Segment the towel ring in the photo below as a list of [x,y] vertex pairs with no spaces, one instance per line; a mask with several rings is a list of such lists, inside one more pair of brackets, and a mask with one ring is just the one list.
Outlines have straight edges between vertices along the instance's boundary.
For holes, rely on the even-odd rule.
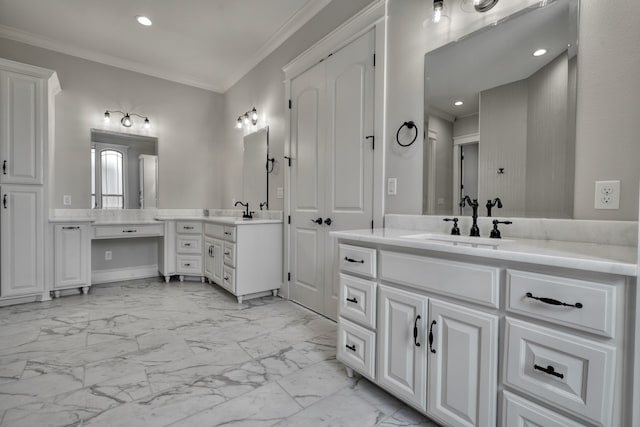
[[[416,140],[418,135],[418,129],[414,122],[413,121],[409,121],[403,123],[398,130],[396,134],[396,140],[398,144],[402,147],[408,147],[412,145]],[[399,137],[401,131],[405,126],[409,129],[414,129],[415,134],[410,143],[404,144],[400,142]]]

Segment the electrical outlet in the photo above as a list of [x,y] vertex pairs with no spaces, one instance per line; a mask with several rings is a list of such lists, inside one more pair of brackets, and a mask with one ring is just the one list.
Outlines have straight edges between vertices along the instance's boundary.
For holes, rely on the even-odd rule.
[[612,180],[610,181],[596,181],[595,187],[594,209],[619,209],[620,197],[620,180]]
[[63,205],[68,206],[70,206],[72,204],[71,200],[71,196],[69,195],[64,195],[63,198]]
[[390,195],[397,195],[397,178],[388,178],[387,185],[387,194]]
[[112,251],[105,251],[105,260],[109,261],[112,260]]

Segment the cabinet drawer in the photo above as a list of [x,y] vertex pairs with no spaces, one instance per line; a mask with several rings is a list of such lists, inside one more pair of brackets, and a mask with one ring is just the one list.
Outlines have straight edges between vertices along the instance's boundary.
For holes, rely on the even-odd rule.
[[204,225],[204,232],[206,236],[222,239],[224,239],[224,225],[206,223]]
[[224,242],[223,259],[225,264],[235,268],[235,263],[236,245],[233,243],[228,242]]
[[176,224],[176,232],[180,234],[198,234],[202,233],[202,222],[191,222],[177,221]]
[[499,303],[499,291],[500,269],[495,267],[489,267],[420,256],[385,251],[381,251],[380,255],[381,263],[381,278],[393,282],[446,295],[452,296],[487,306],[498,308]]
[[223,281],[222,286],[231,293],[236,294],[235,277],[235,269],[231,267],[225,265],[223,268]]
[[502,425],[506,427],[513,426],[534,426],[557,427],[580,427],[584,424],[580,424],[552,411],[506,391],[503,394],[503,420]]
[[342,244],[339,244],[339,257],[340,269],[341,271],[357,273],[368,277],[375,278],[377,270],[376,267],[376,250],[374,249],[360,247]]
[[[614,337],[616,288],[610,285],[513,270],[507,270],[507,311],[530,316],[543,320],[610,337]],[[569,306],[557,305],[560,303],[568,304]],[[544,299],[542,301],[534,298]]]
[[98,239],[105,238],[126,238],[154,236],[164,236],[164,224],[160,223],[159,224],[141,225],[108,226],[94,226],[94,238]]
[[224,229],[224,239],[228,241],[235,242],[236,240],[236,227],[229,227],[225,226]]
[[177,252],[185,254],[200,254],[202,251],[202,236],[182,236],[178,235],[177,238]]
[[181,274],[202,276],[202,256],[184,255],[178,255],[177,258],[178,273]]
[[506,327],[505,383],[552,405],[568,411],[581,418],[585,418],[600,425],[611,425],[613,390],[613,383],[615,376],[615,349],[598,343],[546,328],[507,318]]
[[350,322],[344,319],[340,319],[338,323],[338,329],[337,358],[344,363],[368,378],[373,380],[375,377],[375,333]]
[[340,273],[340,300],[338,308],[339,315],[370,328],[375,329],[376,283]]

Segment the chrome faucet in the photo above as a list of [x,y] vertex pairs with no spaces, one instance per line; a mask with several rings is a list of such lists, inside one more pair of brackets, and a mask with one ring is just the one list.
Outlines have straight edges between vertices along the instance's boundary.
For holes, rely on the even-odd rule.
[[250,219],[253,217],[251,212],[249,210],[249,203],[243,203],[242,201],[238,201],[233,205],[236,206],[241,205],[245,207],[245,211],[243,213],[243,218],[246,219]]
[[479,237],[480,233],[479,228],[477,224],[478,212],[478,207],[479,205],[477,199],[472,199],[466,194],[461,200],[460,207],[464,207],[467,205],[472,208],[472,217],[473,221],[470,232],[470,236]]

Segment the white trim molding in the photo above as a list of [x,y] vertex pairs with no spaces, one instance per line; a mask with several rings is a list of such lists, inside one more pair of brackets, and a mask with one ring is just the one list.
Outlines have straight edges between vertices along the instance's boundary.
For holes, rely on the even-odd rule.
[[145,266],[139,266],[114,269],[98,270],[92,271],[91,284],[107,283],[121,281],[138,279],[159,277],[160,275],[158,268],[158,265],[147,265]]
[[384,18],[386,13],[385,8],[386,0],[377,0],[352,17],[326,36],[312,46],[282,68],[285,74],[285,80],[290,80],[299,75],[320,61],[333,52],[345,46],[372,28],[376,23]]

